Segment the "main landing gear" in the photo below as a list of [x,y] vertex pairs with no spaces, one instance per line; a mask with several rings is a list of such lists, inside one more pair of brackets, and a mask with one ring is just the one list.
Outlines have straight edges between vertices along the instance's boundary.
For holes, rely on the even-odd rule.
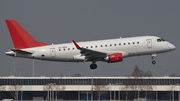
[[92,70],[97,68],[97,64],[94,62],[90,65],[90,69],[92,69]]
[[156,55],[157,57],[156,53],[155,55],[151,55],[152,63],[153,65],[156,64],[156,60],[155,62],[154,58]]

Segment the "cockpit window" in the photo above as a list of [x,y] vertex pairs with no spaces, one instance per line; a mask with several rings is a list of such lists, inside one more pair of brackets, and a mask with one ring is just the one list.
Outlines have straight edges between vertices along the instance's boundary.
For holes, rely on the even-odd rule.
[[165,40],[161,38],[162,41],[167,41]]
[[158,42],[167,41],[165,40],[161,38],[162,39],[157,39],[157,43]]
[[157,39],[157,42],[161,42],[161,39]]

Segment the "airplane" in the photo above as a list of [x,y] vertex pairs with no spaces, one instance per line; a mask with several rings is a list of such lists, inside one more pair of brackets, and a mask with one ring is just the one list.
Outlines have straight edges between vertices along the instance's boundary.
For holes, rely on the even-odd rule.
[[156,64],[156,62],[153,57],[157,56],[157,54],[171,51],[177,49],[174,45],[160,37],[154,36],[142,36],[134,37],[122,38],[110,39],[91,41],[77,42],[73,40],[72,39],[72,43],[54,44],[47,44],[43,42],[38,41],[31,36],[24,28],[13,19],[7,19],[6,22],[12,41],[14,45],[14,48],[7,52],[5,54],[9,56],[26,58],[35,59],[45,60],[49,61],[68,62],[92,62],[91,66],[90,64],[90,69],[93,69],[92,70],[97,68],[97,66],[96,62],[99,61],[110,63],[122,62],[124,58],[135,56],[150,55],[152,60],[152,64]]

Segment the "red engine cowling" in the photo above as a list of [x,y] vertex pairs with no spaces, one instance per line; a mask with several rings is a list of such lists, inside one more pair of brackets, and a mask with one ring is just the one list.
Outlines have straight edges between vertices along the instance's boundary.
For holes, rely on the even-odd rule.
[[105,60],[105,61],[110,63],[119,62],[123,60],[123,56],[122,53],[116,53],[108,55],[104,60]]

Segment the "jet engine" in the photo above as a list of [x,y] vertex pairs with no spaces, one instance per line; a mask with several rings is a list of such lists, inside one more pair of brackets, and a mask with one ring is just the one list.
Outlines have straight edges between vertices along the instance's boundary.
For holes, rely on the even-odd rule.
[[108,55],[105,59],[104,57],[104,61],[108,62],[108,63],[121,62],[123,60],[123,56],[122,53],[116,53]]

